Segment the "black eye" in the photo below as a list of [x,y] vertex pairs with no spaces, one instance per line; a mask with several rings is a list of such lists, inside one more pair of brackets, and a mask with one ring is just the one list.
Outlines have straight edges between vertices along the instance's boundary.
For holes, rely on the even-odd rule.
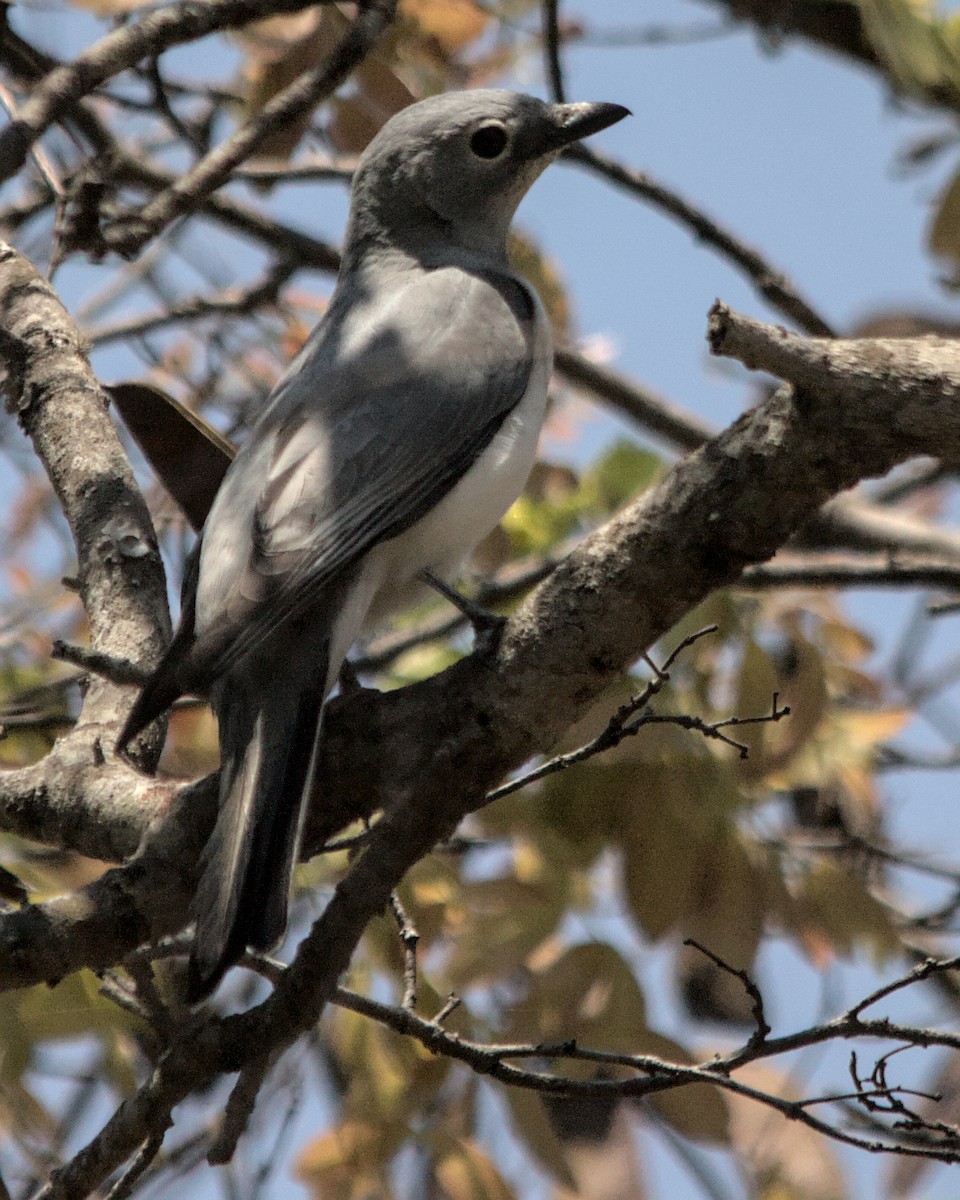
[[498,124],[489,124],[481,127],[473,134],[470,140],[470,146],[473,152],[478,156],[485,159],[492,159],[498,157],[506,147],[508,139],[507,134],[503,127]]

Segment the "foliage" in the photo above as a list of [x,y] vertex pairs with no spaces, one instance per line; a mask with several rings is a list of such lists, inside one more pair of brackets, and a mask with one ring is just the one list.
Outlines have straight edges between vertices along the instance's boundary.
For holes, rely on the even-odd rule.
[[[370,922],[336,1002],[304,1049],[328,1096],[329,1125],[301,1097],[304,1075],[286,1062],[261,1102],[250,1159],[229,1168],[240,1194],[255,1194],[294,1118],[309,1111],[313,1130],[296,1148],[295,1176],[319,1200],[415,1196],[462,1200],[640,1194],[652,1138],[683,1150],[708,1194],[717,1156],[741,1168],[744,1193],[768,1200],[848,1196],[849,1180],[827,1134],[958,1159],[955,1094],[940,1108],[887,1080],[885,1058],[865,1078],[834,1077],[824,1094],[835,1103],[821,1129],[801,1120],[819,1094],[765,1046],[764,999],[785,967],[809,980],[840,960],[893,980],[928,954],[947,954],[939,935],[956,915],[960,876],[889,840],[885,770],[926,763],[911,740],[928,701],[952,684],[955,673],[924,673],[909,656],[913,624],[888,670],[878,664],[873,630],[817,578],[827,543],[794,545],[810,581],[783,588],[761,571],[697,604],[578,717],[552,756],[604,739],[617,712],[628,713],[603,748],[483,806],[402,881],[394,912]],[[287,220],[276,196],[304,177],[342,185],[356,155],[391,112],[434,90],[516,81],[540,46],[537,6],[523,0],[401,0],[395,20],[340,90],[264,136],[233,174],[245,186],[214,194],[197,187],[184,219],[119,263],[121,216],[144,208],[234,129],[259,118],[293,81],[327,62],[354,19],[345,6],[326,4],[221,32],[202,83],[157,53],[105,78],[94,107],[72,110],[35,148],[0,216],[9,236],[57,274],[67,295],[81,275],[96,282],[77,316],[96,356],[141,379],[112,389],[174,580],[228,457],[257,406],[324,307],[315,288],[294,278],[304,266],[329,276],[337,254]],[[173,942],[151,967],[142,951],[99,981],[88,971],[0,996],[0,1121],[8,1138],[0,1168],[23,1195],[92,1135],[91,1124],[138,1090],[179,1035]],[[84,675],[50,654],[55,641],[84,642],[89,632],[80,599],[59,580],[76,569],[59,507],[8,419],[1,445],[17,489],[4,523],[4,636],[0,645],[1,765],[10,771],[40,761],[80,712]],[[476,555],[493,603],[510,613],[544,566],[653,487],[675,463],[641,421],[585,464],[560,454],[586,392],[559,373],[544,457],[521,498]],[[957,20],[904,0],[862,0],[855,6],[875,69],[897,93],[953,111],[960,107]],[[468,653],[461,627],[433,636],[447,609],[431,600],[364,648],[365,682],[386,691],[432,675]],[[107,864],[4,832],[0,846],[9,909],[19,903],[18,879],[37,902],[100,878]],[[209,1122],[226,1097],[222,1080],[192,1104],[158,1155],[159,1141],[128,1186],[176,1191],[215,1141]],[[206,709],[186,704],[172,719],[160,773],[193,777],[216,767],[216,734]],[[523,230],[511,253],[545,298],[558,342],[575,345],[578,325],[562,268]],[[352,848],[336,848],[300,868],[295,935],[353,864]],[[949,514],[944,476],[917,476],[884,506],[911,505],[928,525]],[[953,180],[940,203],[929,235],[932,252],[960,262],[960,182]],[[52,63],[32,60],[15,35],[0,52],[17,107]],[[502,1087],[491,1060],[455,1061],[454,1044],[516,1047],[524,1087]],[[917,913],[901,868],[926,870],[942,883],[946,902]],[[936,997],[948,1022],[958,1009],[955,975],[941,968],[908,980]],[[251,1005],[266,985],[239,971],[219,999],[225,1008]],[[104,21],[137,22],[142,5],[125,0],[80,3]],[[906,1078],[932,1094],[951,1080],[940,1060]],[[923,1167],[904,1157],[890,1186],[907,1195]],[[85,148],[93,120],[110,131],[101,162]],[[435,1042],[400,1027],[409,1008],[433,1025]],[[398,925],[418,935],[416,986]],[[784,1053],[831,1040],[812,1030],[779,1047]],[[657,1065],[698,1070],[669,1088]],[[665,1085],[638,1097],[626,1085],[639,1077]],[[706,1074],[714,1052],[732,1057],[716,1080]],[[838,1037],[865,1033],[857,1008]],[[570,44],[586,32],[571,21],[558,29]],[[556,1075],[571,1083],[566,1091],[539,1083]],[[936,563],[956,571],[955,550]]]

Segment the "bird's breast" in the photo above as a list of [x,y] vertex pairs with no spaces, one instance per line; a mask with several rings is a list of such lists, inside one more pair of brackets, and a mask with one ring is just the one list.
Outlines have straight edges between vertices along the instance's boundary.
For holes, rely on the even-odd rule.
[[[404,533],[375,547],[368,556],[370,570],[376,577],[374,597],[366,624],[373,628],[391,613],[409,604],[418,591],[417,577],[426,568],[443,577],[454,577],[468,554],[492,530],[523,490],[534,461],[546,406],[549,379],[552,366],[552,349],[548,320],[539,301],[531,340],[532,366],[526,390],[517,405],[508,414],[491,441],[460,480],[436,506]],[[442,446],[425,452],[442,454]]]

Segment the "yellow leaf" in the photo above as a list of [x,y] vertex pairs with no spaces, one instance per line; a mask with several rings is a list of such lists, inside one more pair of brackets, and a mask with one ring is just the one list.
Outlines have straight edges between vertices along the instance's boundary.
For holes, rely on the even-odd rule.
[[794,895],[780,914],[787,927],[822,959],[825,945],[834,954],[849,956],[858,946],[866,945],[877,963],[881,963],[900,950],[900,939],[889,912],[869,891],[864,882],[851,873],[830,862],[818,862],[794,883]]
[[401,0],[399,11],[400,15],[416,23],[422,35],[432,40],[443,53],[449,55],[455,54],[481,35],[492,19],[470,0]]
[[[761,1200],[842,1200],[847,1195],[843,1173],[828,1141],[813,1130],[741,1095],[728,1093],[726,1099],[729,1107],[731,1135],[738,1159],[743,1165]],[[759,1090],[790,1100],[797,1099],[796,1092],[786,1078],[764,1065],[751,1064],[735,1072],[737,1079]]]
[[435,1168],[435,1176],[443,1190],[443,1200],[514,1200],[514,1193],[488,1158],[471,1139],[462,1139],[457,1146],[442,1157]]
[[298,1179],[311,1189],[317,1200],[361,1200],[365,1196],[377,1196],[379,1200],[388,1200],[394,1194],[389,1186],[386,1172],[391,1158],[398,1148],[401,1139],[396,1130],[358,1120],[346,1120],[338,1126],[311,1140],[298,1157],[294,1170]]
[[503,1094],[512,1115],[514,1129],[526,1149],[546,1172],[561,1185],[573,1190],[577,1189],[577,1181],[572,1172],[567,1158],[567,1149],[557,1135],[547,1115],[541,1097],[533,1092],[518,1088],[506,1088]]
[[510,1028],[510,1040],[538,1042],[563,1041],[574,1037],[596,1048],[624,1052],[642,1052],[652,1035],[646,1024],[644,996],[634,974],[619,953],[606,943],[589,943],[570,948],[534,977],[528,994],[515,1008]]
[[652,1095],[648,1101],[664,1120],[685,1137],[709,1143],[726,1144],[729,1140],[729,1115],[725,1097],[718,1088],[699,1083],[687,1085]]
[[752,965],[767,916],[771,864],[763,859],[763,854],[732,827],[706,844],[696,872],[696,883],[690,899],[690,906],[682,921],[683,935],[693,938],[735,969],[749,969]]

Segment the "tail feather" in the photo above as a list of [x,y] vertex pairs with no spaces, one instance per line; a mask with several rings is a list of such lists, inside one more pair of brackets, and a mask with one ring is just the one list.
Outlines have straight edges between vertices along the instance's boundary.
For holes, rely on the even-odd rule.
[[312,782],[326,672],[318,662],[311,684],[298,688],[286,679],[266,688],[262,678],[244,688],[242,679],[226,679],[220,693],[221,788],[219,820],[207,847],[202,878],[194,902],[196,933],[190,961],[187,999],[192,1003],[209,995],[248,946],[264,951],[276,944],[285,931],[292,874],[297,858],[303,812]]
[[180,627],[158,666],[143,687],[128,716],[116,745],[117,753],[123,753],[130,741],[162,714],[181,696],[192,690],[196,683],[185,680],[185,668],[194,645],[195,596],[193,589],[197,556],[193,554],[188,564],[184,588],[183,608]]
[[123,753],[128,745],[136,736],[169,708],[186,690],[181,686],[177,670],[177,663],[171,661],[171,655],[169,651],[167,656],[143,687],[129,714],[116,744],[117,753]]

